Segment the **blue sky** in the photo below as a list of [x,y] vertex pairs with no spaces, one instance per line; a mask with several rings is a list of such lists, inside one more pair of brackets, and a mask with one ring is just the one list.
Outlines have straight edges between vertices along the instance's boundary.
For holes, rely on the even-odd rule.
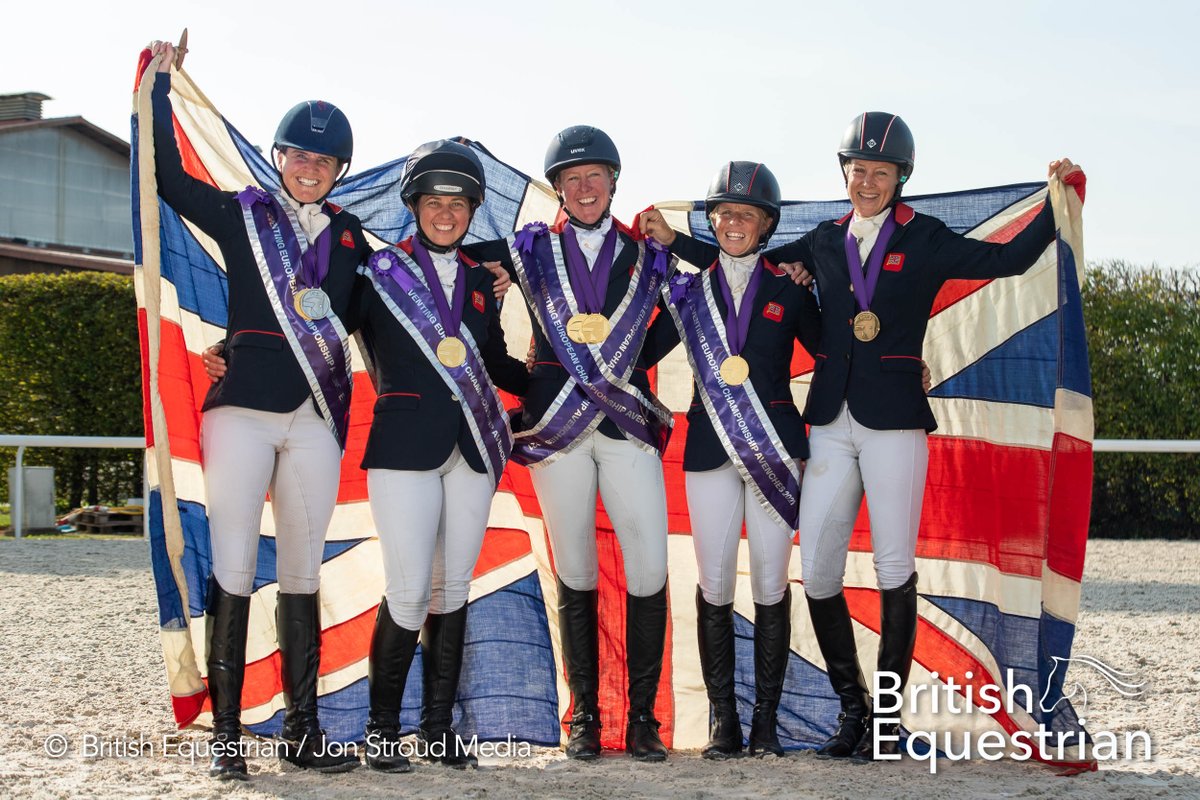
[[557,130],[576,123],[596,124],[614,137],[625,163],[615,206],[622,219],[654,201],[700,198],[723,160],[762,160],[776,173],[787,199],[830,199],[843,192],[834,152],[845,126],[861,110],[901,113],[917,137],[917,164],[908,192],[920,194],[1043,179],[1047,161],[1065,154],[1083,165],[1090,176],[1085,221],[1086,257],[1167,266],[1200,266],[1192,241],[1190,150],[1200,138],[1200,56],[1195,36],[1199,13],[1187,4],[1009,0],[1002,4],[934,2],[567,2],[243,2],[94,4],[71,0],[14,6],[0,62],[0,92],[40,91],[50,95],[46,116],[79,115],[127,139],[133,68],[140,48],[152,38],[174,38],[187,25],[191,48],[185,68],[227,118],[253,141],[268,146],[278,118],[293,102],[319,96],[344,108],[356,131],[355,171],[402,156],[421,142],[450,135],[468,135],[520,170],[539,176],[546,145]]

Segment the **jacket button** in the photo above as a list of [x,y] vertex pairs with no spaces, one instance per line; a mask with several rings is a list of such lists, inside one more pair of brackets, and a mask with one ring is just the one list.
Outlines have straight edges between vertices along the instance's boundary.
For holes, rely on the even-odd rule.
[[849,361],[850,359],[850,353],[846,353],[842,355],[845,361]]

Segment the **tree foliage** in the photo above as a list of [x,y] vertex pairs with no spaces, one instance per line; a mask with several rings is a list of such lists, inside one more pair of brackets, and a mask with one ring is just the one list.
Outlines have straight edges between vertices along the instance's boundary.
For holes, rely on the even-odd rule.
[[[1097,439],[1198,439],[1197,400],[1200,395],[1200,272],[1138,267],[1119,260],[1090,266],[1082,293],[1091,361]],[[1200,538],[1200,454],[1150,454],[1096,453],[1091,532],[1094,536]]]
[[[35,274],[0,277],[0,341],[4,342],[0,368],[0,434],[20,434],[110,436],[140,436],[143,432],[136,304],[132,280],[126,276],[92,273],[68,273],[53,275]],[[59,510],[100,502],[114,503],[141,494],[142,458],[139,451],[27,448],[24,463],[54,466]],[[3,450],[5,467],[15,463],[15,449]],[[0,478],[7,485],[6,468]]]

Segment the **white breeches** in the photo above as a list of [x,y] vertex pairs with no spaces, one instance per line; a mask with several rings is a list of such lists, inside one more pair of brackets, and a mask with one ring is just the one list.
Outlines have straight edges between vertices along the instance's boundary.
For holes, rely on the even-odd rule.
[[924,430],[872,430],[856,422],[845,405],[832,424],[810,428],[810,452],[800,505],[800,534],[803,578],[807,595],[819,600],[833,596],[842,591],[848,548],[865,489],[870,518],[871,536],[877,582],[880,589],[899,588],[915,570],[915,555],[928,463],[927,435]]
[[666,584],[667,530],[665,490],[661,459],[626,440],[615,440],[595,431],[568,454],[549,464],[529,471],[548,530],[558,577],[571,589],[585,592],[597,587],[599,573],[596,537],[596,498],[598,490],[621,547],[628,593],[641,597],[653,595]]
[[752,594],[755,604],[774,605],[781,600],[786,589],[794,532],[788,527],[777,522],[765,511],[732,462],[714,470],[685,472],[685,477],[692,534],[699,570],[699,584],[705,600],[714,605],[726,605],[733,602],[736,586],[738,549],[744,520],[748,540]]
[[310,594],[317,591],[325,537],[332,517],[338,492],[341,455],[339,445],[309,399],[298,408],[286,414],[223,405],[203,413],[202,446],[210,532],[213,573],[224,591],[245,597],[251,593],[255,575],[261,523],[266,494],[270,491],[275,527],[278,591],[290,594]]
[[368,469],[367,475],[370,504],[383,555],[385,578],[385,593],[390,614],[397,625],[410,631],[422,628],[428,614],[446,614],[462,608],[468,601],[474,568],[482,546],[494,490],[489,475],[472,470],[456,446],[446,463],[437,469],[423,471]]

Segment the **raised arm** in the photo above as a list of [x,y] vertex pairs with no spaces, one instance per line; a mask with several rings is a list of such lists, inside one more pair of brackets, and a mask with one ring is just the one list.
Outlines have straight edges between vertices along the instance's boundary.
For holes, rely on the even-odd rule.
[[184,170],[174,131],[171,102],[169,96],[171,85],[170,66],[174,60],[175,48],[168,42],[154,42],[151,46],[152,54],[162,56],[152,93],[154,128],[155,170],[159,193],[174,210],[186,217],[215,238],[234,216],[233,199],[231,195],[193,177]]
[[[1051,203],[1048,197],[1039,214],[1019,233],[1006,243],[984,242],[955,233],[941,224],[932,233],[937,266],[950,278],[985,279],[1011,276],[1023,273],[1031,267],[1054,239],[1056,231]],[[1048,177],[1056,178],[1074,187],[1082,200],[1086,178],[1081,168],[1066,158],[1049,162]]]

